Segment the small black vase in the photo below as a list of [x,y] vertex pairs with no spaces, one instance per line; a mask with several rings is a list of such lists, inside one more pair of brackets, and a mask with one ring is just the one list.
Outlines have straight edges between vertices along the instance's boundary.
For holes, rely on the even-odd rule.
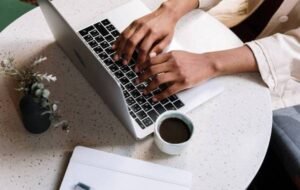
[[50,115],[49,113],[43,114],[46,111],[50,111],[41,106],[40,103],[35,101],[33,96],[29,94],[24,96],[23,97],[20,102],[20,107],[22,118],[23,123],[25,127],[30,133],[39,134],[44,132],[49,128],[51,124]]

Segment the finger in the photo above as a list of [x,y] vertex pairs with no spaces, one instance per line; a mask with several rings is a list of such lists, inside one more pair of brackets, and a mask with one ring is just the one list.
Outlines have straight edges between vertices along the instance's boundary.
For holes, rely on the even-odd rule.
[[155,76],[147,87],[145,88],[144,93],[145,94],[147,94],[156,89],[161,85],[163,84],[175,82],[177,78],[175,74],[171,72],[167,72],[169,73],[162,73]]
[[139,47],[139,54],[138,58],[137,63],[138,64],[145,62],[148,55],[149,55],[149,50],[150,52],[151,48],[156,41],[159,40],[159,36],[156,35],[150,32],[148,32],[147,36],[145,38],[141,43]]
[[138,29],[137,29],[131,37],[127,39],[124,45],[123,44],[123,49],[121,51],[122,58],[124,58],[124,64],[127,64],[131,58],[133,53],[137,46],[144,38],[147,33],[148,29],[146,27],[142,27]]
[[152,65],[145,70],[144,71],[139,77],[136,82],[137,83],[141,83],[152,77],[161,73],[165,73],[169,71],[171,71],[172,68],[169,66],[172,65],[167,62],[164,63],[156,65]]
[[152,98],[155,102],[163,100],[171,96],[172,95],[173,95],[184,89],[182,85],[179,83],[175,83],[173,84],[160,93],[156,95]]
[[124,30],[116,41],[114,45],[114,50],[115,48],[116,53],[114,57],[115,61],[118,61],[122,56],[122,51],[126,43],[127,39],[128,39],[135,33],[137,29],[137,26],[134,21],[131,25]]
[[137,64],[135,67],[135,72],[139,72],[144,70],[151,65],[154,65],[163,63],[168,61],[170,57],[170,54],[168,53],[164,53],[166,54],[161,54],[155,57],[151,58],[147,61],[143,63]]
[[[131,30],[135,31],[136,30],[138,26],[137,21],[134,21],[122,32],[121,33],[115,42],[113,46],[113,49],[117,49],[119,44],[121,41],[122,37],[124,37],[124,34],[131,32],[129,31]],[[130,34],[126,34],[128,35]]]
[[144,39],[147,32],[147,29],[143,27],[141,28],[136,30],[136,32],[127,40],[125,45],[124,48],[123,56],[124,60],[128,61],[131,60],[133,54],[136,49],[138,44]]
[[154,46],[150,52],[150,57],[154,57],[156,55],[160,54],[170,43],[172,39],[172,36],[171,35],[164,38],[164,39]]

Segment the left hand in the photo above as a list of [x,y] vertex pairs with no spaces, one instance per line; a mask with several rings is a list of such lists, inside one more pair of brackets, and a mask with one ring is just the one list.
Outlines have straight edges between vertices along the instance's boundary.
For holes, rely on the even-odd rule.
[[159,101],[164,99],[178,92],[192,87],[213,77],[217,76],[217,71],[213,63],[210,59],[206,54],[196,54],[183,51],[172,51],[172,52],[161,54],[155,57],[151,58],[146,62],[137,66],[136,68],[137,72],[142,71],[137,79],[136,83],[141,83],[151,78],[153,79],[149,84],[144,91],[144,94],[148,94],[150,92],[154,90],[163,84],[167,84],[168,87],[159,94],[158,94],[153,97],[153,101]]

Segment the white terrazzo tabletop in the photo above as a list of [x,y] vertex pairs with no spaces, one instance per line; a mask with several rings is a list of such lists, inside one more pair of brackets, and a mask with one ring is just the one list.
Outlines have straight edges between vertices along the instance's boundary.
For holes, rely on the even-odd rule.
[[[72,64],[55,43],[39,8],[36,8],[18,19],[0,33],[0,60],[12,55],[19,64],[26,64],[34,58],[40,55],[48,56],[48,62],[40,68],[58,76],[58,80],[55,85],[50,85],[52,99],[60,101],[60,109],[63,116],[70,121],[71,130],[68,134],[59,129],[51,128],[46,132],[40,135],[29,134],[24,128],[18,113],[18,99],[13,93],[13,86],[1,77],[0,84],[0,183],[5,189],[48,190],[58,189],[72,151],[76,145],[82,145],[113,153],[187,170],[193,172],[193,190],[203,189],[207,190],[218,189],[245,189],[254,177],[260,166],[266,153],[271,133],[271,121],[272,116],[270,96],[268,91],[257,74],[249,74],[221,77],[217,79],[224,85],[225,91],[219,96],[199,107],[188,114],[194,120],[196,128],[194,137],[190,145],[181,156],[168,156],[160,152],[153,143],[154,138],[150,137],[142,141],[135,141]],[[198,10],[188,15],[179,23],[176,34],[178,41],[185,45],[187,50],[202,52],[229,48],[240,46],[241,42],[227,29],[208,15]],[[56,0],[55,4],[75,29],[79,28],[82,24],[95,19],[100,14],[128,1],[126,0]],[[161,2],[157,0],[144,0],[145,4],[154,10]]]

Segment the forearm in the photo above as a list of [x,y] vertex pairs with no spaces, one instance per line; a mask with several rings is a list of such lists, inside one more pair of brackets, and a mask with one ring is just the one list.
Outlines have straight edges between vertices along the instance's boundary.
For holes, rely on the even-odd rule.
[[170,11],[176,20],[178,20],[183,16],[192,10],[197,8],[199,5],[199,1],[197,0],[166,0],[168,1],[164,2],[160,8],[160,9],[164,9]]
[[256,60],[252,52],[248,46],[243,46],[238,48],[227,50],[216,52],[207,53],[208,58],[212,64],[213,67],[215,72],[216,72],[216,76],[227,75],[239,73],[250,72],[258,72],[258,66],[256,62]]

